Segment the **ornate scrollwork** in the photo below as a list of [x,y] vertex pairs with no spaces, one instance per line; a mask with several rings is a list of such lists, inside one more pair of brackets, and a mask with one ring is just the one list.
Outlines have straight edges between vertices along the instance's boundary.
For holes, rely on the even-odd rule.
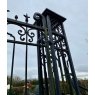
[[25,30],[23,27],[24,31],[24,33],[22,30],[18,30],[18,34],[20,35],[20,39],[21,41],[25,41],[26,38],[24,36],[26,35],[30,37],[28,40],[29,42],[33,42],[33,37],[36,35],[31,31],[32,29]]
[[24,36],[26,34],[24,30],[24,34],[22,30],[18,30],[18,34],[20,35],[20,40],[23,41],[26,39],[22,36]]
[[12,34],[7,32],[7,34],[15,40],[15,36]]
[[33,41],[33,37],[36,35],[31,31],[32,32],[28,32],[33,29],[29,29],[27,32],[27,34],[30,38],[29,37],[28,41],[31,42]]

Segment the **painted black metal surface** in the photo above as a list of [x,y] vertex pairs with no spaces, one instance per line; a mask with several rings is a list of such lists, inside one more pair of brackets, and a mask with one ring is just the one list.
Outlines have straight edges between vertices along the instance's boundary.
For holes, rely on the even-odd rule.
[[[25,95],[27,95],[27,75],[28,51],[28,46],[35,46],[37,47],[38,65],[38,71],[39,89],[39,95],[65,95],[68,93],[71,95],[80,95],[80,92],[74,67],[70,51],[68,43],[64,29],[63,22],[67,19],[63,17],[48,9],[46,9],[42,14],[38,13],[35,13],[33,17],[35,21],[34,24],[29,24],[28,22],[30,17],[26,14],[25,16],[24,14],[25,20],[25,22],[19,21],[18,22],[18,17],[16,14],[15,19],[7,18],[8,25],[12,24],[18,26],[22,29],[18,30],[18,35],[20,38],[19,42],[12,34],[8,33],[7,34],[14,38],[13,40],[9,39],[6,41],[9,43],[13,43],[13,50],[12,61],[11,76],[11,80],[10,85],[12,86],[13,70],[15,54],[15,44],[19,44],[27,46],[26,47],[25,52]],[[37,32],[37,43],[33,43],[33,40],[35,36],[35,32],[31,32],[31,30],[36,30]],[[65,82],[70,86],[68,87],[70,92],[66,92],[65,89]],[[60,80],[62,80],[62,84],[63,88],[61,90],[60,85]],[[12,88],[11,86],[10,88],[10,95],[12,95],[11,92]],[[61,77],[58,76],[61,75]]]

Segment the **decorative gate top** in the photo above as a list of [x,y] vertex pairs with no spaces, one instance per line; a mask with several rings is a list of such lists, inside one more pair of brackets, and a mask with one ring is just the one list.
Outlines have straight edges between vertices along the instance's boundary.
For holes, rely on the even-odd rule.
[[[35,20],[34,24],[30,24],[28,23],[28,19],[31,18],[27,15],[28,14],[24,15],[25,19],[25,22],[18,21],[18,17],[16,14],[15,19],[7,18],[8,25],[11,24],[19,26],[21,28],[18,32],[20,39],[20,41],[17,41],[14,35],[8,32],[7,34],[14,38],[13,39],[13,40],[8,39],[7,42],[13,43],[13,48],[12,63],[11,72],[10,91],[10,95],[12,95],[12,91],[11,93],[12,87],[13,69],[14,65],[15,51],[15,44],[22,44],[26,46],[25,63],[25,95],[27,95],[27,61],[28,45],[37,46],[38,64],[38,71],[39,89],[39,95],[65,95],[68,93],[70,93],[70,95],[80,95],[79,87],[78,85],[76,76],[70,51],[68,43],[64,29],[63,22],[67,19],[59,15],[48,9],[46,9],[42,14],[38,13],[35,13],[33,17]],[[32,42],[35,35],[35,33],[30,30],[36,30],[37,32],[37,43],[30,43]],[[66,82],[69,86],[69,91],[71,92],[66,92],[65,89],[65,84]],[[60,87],[60,80],[62,80],[62,90]],[[61,77],[59,79],[59,75],[60,73]],[[43,81],[44,79],[44,83]]]

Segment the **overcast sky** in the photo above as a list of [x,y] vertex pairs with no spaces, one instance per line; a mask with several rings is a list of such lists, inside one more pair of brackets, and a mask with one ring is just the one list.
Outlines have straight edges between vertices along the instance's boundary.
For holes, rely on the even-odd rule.
[[[77,75],[77,76],[86,75],[87,75],[88,71],[88,20],[87,22],[88,16],[88,7],[87,0],[14,0],[8,0],[7,3],[8,1],[7,5],[8,5],[7,9],[11,11],[8,13],[8,17],[13,18],[14,18],[15,15],[18,15],[19,19],[19,20],[24,21],[24,19],[23,15],[27,13],[30,17],[29,23],[33,23],[33,14],[36,12],[42,13],[46,8],[48,8],[53,11],[68,19],[64,22],[64,24],[66,33],[70,49],[74,65]],[[14,71],[14,75],[18,75],[22,77],[24,77],[24,67],[25,61],[25,47],[20,45],[16,45],[15,65]],[[29,51],[28,66],[28,77],[31,78],[36,78],[37,76],[37,59],[36,48],[34,47],[29,47]],[[8,61],[7,68],[8,75],[10,74],[11,58],[12,48],[12,44],[8,44]],[[19,29],[19,27],[12,26],[8,26],[8,32],[12,33],[13,35],[17,36],[17,29]],[[34,42],[36,42],[36,38],[35,36]]]

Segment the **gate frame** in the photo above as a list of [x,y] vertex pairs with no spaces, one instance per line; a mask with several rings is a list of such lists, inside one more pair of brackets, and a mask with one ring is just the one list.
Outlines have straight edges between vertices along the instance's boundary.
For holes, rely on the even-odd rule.
[[[23,35],[21,30],[18,31],[19,36],[20,34],[20,39],[21,41],[16,41],[14,36],[12,34],[8,33],[6,33],[15,39],[13,40],[8,39],[7,42],[12,43],[13,43],[13,47],[12,62],[11,73],[10,90],[10,95],[12,95],[11,91],[12,89],[13,68],[14,64],[15,46],[15,44],[21,44],[26,45],[25,63],[25,95],[27,95],[27,61],[28,45],[37,46],[38,62],[38,70],[39,88],[39,93],[40,95],[44,95],[43,78],[42,71],[42,67],[43,65],[44,69],[45,85],[47,89],[46,91],[48,92],[45,94],[50,95],[61,95],[60,86],[60,81],[59,77],[58,66],[57,66],[58,64],[60,69],[61,75],[61,77],[63,77],[62,70],[62,63],[60,60],[60,59],[62,56],[63,65],[66,78],[67,83],[69,84],[70,92],[71,95],[80,95],[79,87],[77,82],[77,78],[75,72],[73,63],[69,47],[65,32],[63,24],[63,22],[67,19],[55,13],[48,9],[46,9],[42,14],[38,13],[35,13],[33,17],[35,21],[35,23],[33,24],[29,24],[28,21],[30,17],[26,14],[25,16],[24,14],[25,20],[25,22],[19,21],[18,22],[18,17],[16,14],[15,19],[7,18],[8,25],[9,24],[11,24],[19,26],[24,30],[24,33]],[[29,43],[33,41],[33,38],[35,35],[32,31],[30,36],[29,32],[30,30],[34,30],[32,29],[37,30],[37,44],[33,43]],[[57,51],[58,59],[58,63],[56,60],[57,55],[56,57],[55,51]],[[59,33],[55,31],[53,31],[57,26]],[[47,64],[48,73],[48,77],[47,75],[46,66],[44,65]],[[66,48],[67,49],[63,49],[62,43],[63,44],[64,44]],[[69,63],[66,61],[65,57],[69,57],[68,58]],[[53,41],[54,39],[58,38],[58,40]],[[60,46],[60,48],[56,47],[54,46]],[[27,37],[23,38],[24,34],[25,36]],[[42,59],[44,63],[42,65]],[[71,75],[69,70],[69,69],[71,70]],[[47,61],[45,64],[45,59]],[[30,37],[30,39],[27,38]],[[68,64],[69,66],[69,67],[67,66]],[[62,78],[63,80],[65,79],[63,78]],[[54,35],[55,37],[52,36]],[[25,39],[25,42],[22,41],[24,41]],[[65,52],[66,54],[63,53]],[[65,93],[64,90],[63,92]],[[52,58],[52,62],[51,60]],[[52,66],[53,64],[53,68]],[[65,42],[62,42],[63,41]],[[41,55],[42,54],[44,55]],[[61,57],[60,56],[61,54]],[[44,57],[45,56],[47,57]]]

